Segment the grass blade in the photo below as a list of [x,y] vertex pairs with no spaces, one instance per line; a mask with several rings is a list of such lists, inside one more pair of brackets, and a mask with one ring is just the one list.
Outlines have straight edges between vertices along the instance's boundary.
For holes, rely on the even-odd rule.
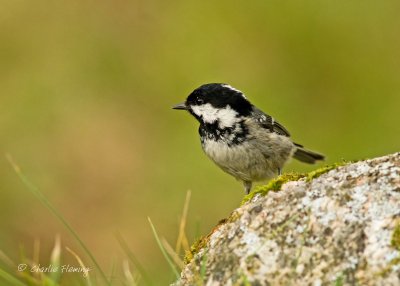
[[133,276],[129,266],[129,262],[128,260],[124,260],[123,263],[123,272],[125,276],[127,283],[127,285],[132,286],[136,286],[137,284],[135,279],[134,276]]
[[71,253],[78,262],[81,268],[86,270],[88,270],[84,272],[84,275],[83,275],[87,282],[87,285],[90,286],[92,285],[89,273],[90,268],[86,267],[80,257],[73,251],[70,248],[66,247],[66,250]]
[[207,262],[207,256],[205,253],[202,258],[200,272],[200,276],[203,282],[205,280],[206,272],[207,268],[206,270]]
[[0,251],[0,261],[3,261],[7,266],[11,267],[15,267],[15,265],[13,261],[1,250]]
[[110,283],[112,284],[113,280],[115,280],[117,278],[116,275],[116,265],[114,257],[111,262],[111,268],[109,278]]
[[172,259],[175,264],[176,265],[180,268],[178,269],[183,269],[184,267],[184,263],[182,260],[170,245],[163,237],[161,241],[166,251]]
[[61,278],[61,273],[60,269],[61,263],[61,242],[60,235],[57,235],[56,234],[54,247],[51,253],[51,259],[50,257],[51,266],[52,264],[56,270],[57,268],[57,271],[53,272],[50,273],[50,277],[48,277],[56,283],[59,283]]
[[150,224],[153,234],[159,247],[161,251],[168,263],[171,269],[175,275],[177,280],[180,278],[180,275],[177,270],[174,264],[168,255],[162,244],[154,226],[151,220],[148,216],[148,220]]
[[0,277],[2,278],[10,284],[8,285],[19,286],[26,286],[26,284],[22,282],[13,276],[2,269],[0,267]]
[[180,221],[179,232],[178,237],[175,249],[175,253],[179,255],[181,248],[182,245],[185,251],[189,250],[190,248],[187,238],[185,234],[185,230],[190,200],[191,196],[191,192],[192,191],[188,190],[186,195],[182,216]]
[[27,178],[21,171],[19,167],[13,160],[11,156],[8,153],[6,156],[9,162],[20,179],[30,192],[39,199],[40,202],[46,206],[49,210],[66,228],[76,240],[85,252],[89,257],[96,268],[99,272],[102,278],[107,285],[111,285],[107,278],[105,274],[96,260],[93,255],[85,244],[80,238],[76,231],[70,225],[62,215],[50,202],[40,191],[34,184],[30,182]]
[[[35,238],[34,241],[33,249],[33,253],[32,264],[35,265],[39,265],[40,249],[40,240],[37,238]],[[34,272],[33,275],[34,276],[37,278],[40,278],[41,274],[38,272]]]
[[121,247],[131,262],[136,268],[139,273],[143,279],[145,283],[145,284],[149,286],[153,284],[149,276],[144,268],[139,261],[135,256],[131,250],[129,248],[126,242],[122,236],[119,232],[116,232],[116,237]]

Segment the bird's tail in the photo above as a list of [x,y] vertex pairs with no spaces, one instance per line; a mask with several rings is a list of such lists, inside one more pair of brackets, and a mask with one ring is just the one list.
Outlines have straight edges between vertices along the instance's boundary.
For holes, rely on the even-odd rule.
[[321,154],[305,149],[302,145],[298,144],[295,143],[295,144],[297,148],[293,156],[296,159],[302,162],[310,164],[314,164],[317,161],[326,159],[325,158],[325,156]]

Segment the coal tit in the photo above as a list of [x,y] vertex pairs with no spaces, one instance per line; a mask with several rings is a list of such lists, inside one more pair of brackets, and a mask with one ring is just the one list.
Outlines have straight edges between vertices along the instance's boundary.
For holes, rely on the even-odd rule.
[[266,114],[250,103],[242,92],[227,84],[217,83],[204,84],[196,89],[189,95],[184,103],[175,105],[172,109],[186,110],[198,120],[200,124],[199,131],[202,148],[209,158],[224,171],[243,182],[246,194],[250,192],[253,182],[269,179],[280,173],[285,163],[292,157],[302,162],[312,164],[319,160],[323,160],[325,156],[306,149],[301,145],[293,142],[288,131],[272,117]]

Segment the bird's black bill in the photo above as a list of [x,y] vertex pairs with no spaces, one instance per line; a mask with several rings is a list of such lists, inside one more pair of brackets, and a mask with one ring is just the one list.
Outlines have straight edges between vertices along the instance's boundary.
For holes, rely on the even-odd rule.
[[172,107],[173,109],[182,110],[188,110],[188,109],[185,103],[182,103],[175,105]]

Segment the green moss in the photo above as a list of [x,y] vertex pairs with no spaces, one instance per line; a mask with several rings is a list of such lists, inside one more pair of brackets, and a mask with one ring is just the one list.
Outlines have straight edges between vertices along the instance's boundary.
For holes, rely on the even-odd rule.
[[254,189],[251,193],[245,196],[241,204],[242,205],[251,200],[255,195],[260,194],[261,196],[265,196],[270,191],[279,191],[284,183],[291,181],[297,181],[307,176],[306,174],[300,173],[286,173],[274,179],[273,179],[263,186],[259,186]]
[[248,277],[245,275],[247,274],[241,273],[239,279],[234,285],[237,286],[250,286],[252,285],[249,281]]
[[198,252],[202,249],[206,247],[209,241],[212,234],[222,225],[226,223],[230,223],[235,221],[239,219],[241,215],[237,212],[233,211],[228,218],[221,219],[218,223],[207,236],[205,236],[201,237],[194,242],[190,248],[190,250],[185,252],[184,263],[187,264],[191,262],[191,261]]
[[194,242],[190,248],[190,250],[186,252],[184,259],[184,263],[187,264],[191,262],[191,261],[194,257],[202,248],[206,247],[207,244],[209,240],[209,235],[205,237],[201,237]]
[[265,185],[256,187],[250,194],[246,195],[242,201],[241,205],[242,205],[251,200],[255,195],[259,194],[264,197],[270,191],[279,191],[284,183],[291,181],[297,181],[303,178],[305,178],[307,182],[309,182],[325,173],[342,166],[346,165],[352,162],[344,161],[325,166],[310,172],[308,174],[300,173],[286,173],[270,181]]
[[329,165],[327,165],[315,170],[308,173],[306,178],[307,182],[309,182],[316,178],[317,178],[323,174],[327,173],[328,172],[341,166],[343,166],[348,164],[351,162],[344,161],[342,162],[340,162]]
[[228,216],[227,222],[229,222],[229,223],[237,221],[241,216],[238,212],[234,211],[234,213],[233,211],[229,217]]
[[381,271],[377,273],[377,276],[385,277],[391,273],[393,268],[393,266],[398,265],[400,264],[400,257],[397,257],[390,261],[390,263]]
[[[395,228],[394,228],[391,239],[391,246],[399,251],[400,251],[400,220],[398,220],[398,221]],[[382,270],[382,271],[377,274],[380,276],[386,276],[392,271],[392,267],[395,265],[400,265],[400,256],[397,257],[390,261],[389,265]]]
[[400,251],[400,222],[398,222],[393,232],[391,240],[391,246],[396,249]]
[[334,283],[335,286],[340,286],[344,285],[344,279],[343,274],[340,274],[336,279]]

